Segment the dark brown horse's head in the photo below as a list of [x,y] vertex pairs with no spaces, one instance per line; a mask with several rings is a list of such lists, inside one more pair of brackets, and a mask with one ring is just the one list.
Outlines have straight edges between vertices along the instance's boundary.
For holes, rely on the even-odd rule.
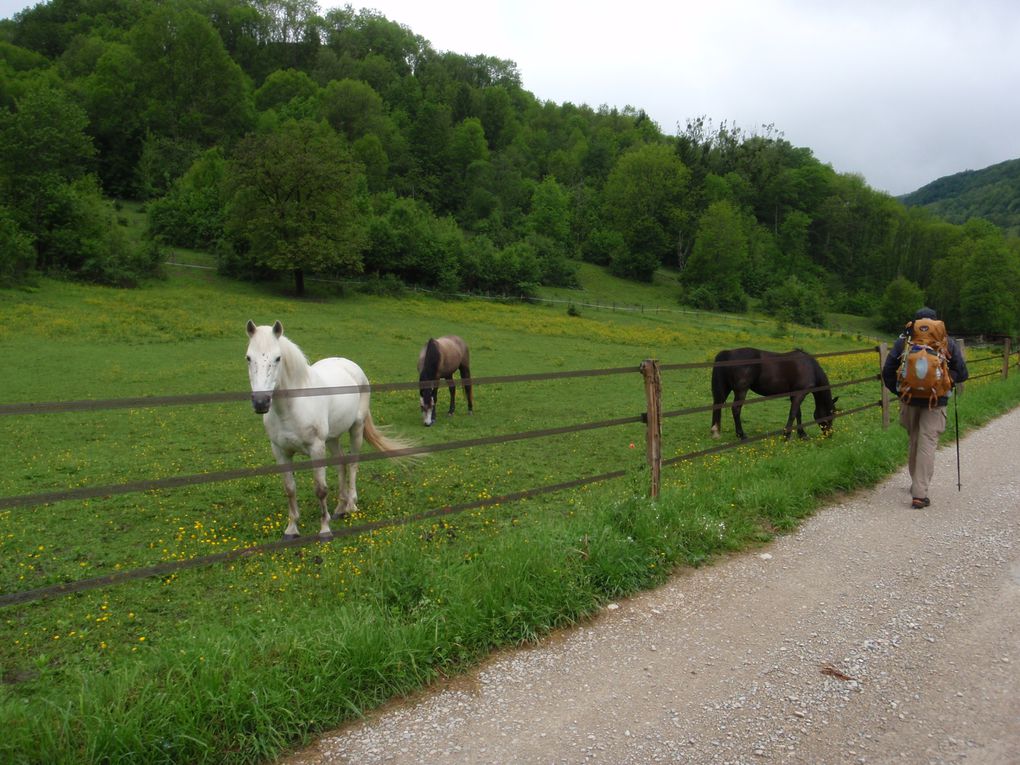
[[832,398],[830,394],[826,396],[816,396],[815,399],[816,406],[814,412],[814,418],[818,423],[821,430],[822,434],[826,436],[831,435],[833,427],[833,422],[836,411],[836,403],[838,397]]

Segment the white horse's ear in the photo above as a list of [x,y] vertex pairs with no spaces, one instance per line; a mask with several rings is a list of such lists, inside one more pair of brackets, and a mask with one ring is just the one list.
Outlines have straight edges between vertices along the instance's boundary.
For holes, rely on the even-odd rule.
[[276,320],[273,326],[273,333],[276,338],[282,337],[283,333],[283,327],[280,321]]
[[248,320],[246,327],[247,333],[249,337],[253,336],[256,331],[257,327],[252,320]]

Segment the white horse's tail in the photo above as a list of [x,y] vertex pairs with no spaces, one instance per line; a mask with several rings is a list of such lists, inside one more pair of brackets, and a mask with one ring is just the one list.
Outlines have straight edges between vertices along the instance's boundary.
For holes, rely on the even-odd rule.
[[[417,444],[408,439],[387,435],[382,428],[375,425],[370,412],[366,412],[364,423],[364,436],[372,446],[381,451],[390,452],[413,448]],[[404,455],[399,458],[410,459],[421,455]]]

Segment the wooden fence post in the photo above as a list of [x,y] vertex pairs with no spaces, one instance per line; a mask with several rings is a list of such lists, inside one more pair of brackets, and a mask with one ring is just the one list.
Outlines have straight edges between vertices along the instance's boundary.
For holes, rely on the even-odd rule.
[[887,342],[881,342],[878,347],[879,357],[879,366],[881,397],[882,421],[883,429],[888,429],[890,422],[890,404],[891,400],[890,393],[881,379],[881,372],[884,366],[889,350]]
[[661,382],[659,361],[652,359],[647,359],[641,363],[640,368],[644,378],[646,398],[646,453],[651,472],[651,499],[657,499],[659,495],[662,456],[661,451]]
[[1008,378],[1009,363],[1011,350],[1011,339],[1007,336],[1004,340],[1003,365],[1002,368],[1002,379],[1005,380]]

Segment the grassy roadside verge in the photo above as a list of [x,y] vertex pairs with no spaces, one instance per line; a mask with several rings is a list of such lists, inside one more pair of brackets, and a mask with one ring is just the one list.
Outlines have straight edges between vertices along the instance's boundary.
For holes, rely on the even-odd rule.
[[[904,461],[906,440],[897,426],[882,432],[876,409],[839,420],[834,438],[762,442],[665,470],[661,501],[647,502],[647,474],[639,448],[643,428],[608,429],[511,448],[451,452],[408,471],[366,463],[359,482],[364,520],[376,520],[625,467],[628,478],[330,543],[1,610],[0,759],[5,762],[264,762],[388,698],[468,667],[496,647],[527,642],[593,613],[608,600],[654,585],[678,567],[703,564],[722,552],[746,549],[791,528],[835,493],[872,484]],[[646,356],[669,361],[706,361],[719,348],[740,344],[837,352],[869,345],[863,337],[794,327],[781,335],[773,322],[709,316],[588,311],[571,317],[561,308],[353,296],[293,302],[250,285],[224,282],[209,272],[189,270],[147,290],[132,293],[48,282],[31,294],[2,294],[0,336],[10,359],[4,396],[17,402],[241,390],[245,385],[243,321],[280,319],[312,359],[339,352],[362,363],[374,381],[408,380],[423,337],[452,330],[471,338],[477,374],[492,375],[635,365]],[[270,478],[0,511],[0,588],[8,592],[279,539],[285,514],[280,481]],[[0,418],[0,461],[0,495],[260,465],[269,461],[267,440],[249,404]],[[477,389],[475,416],[448,419],[422,436],[440,442],[640,413],[644,403],[637,369],[632,377]],[[1016,375],[1003,385],[994,376],[969,385],[959,412],[962,427],[972,427],[1020,402]],[[664,425],[666,457],[712,445],[707,416],[673,418]],[[664,374],[665,410],[706,404],[707,383],[702,370]],[[400,432],[422,433],[414,394],[373,396],[373,414]],[[875,369],[873,355],[826,358],[831,379],[855,379]],[[781,424],[785,402],[744,411],[751,434]],[[875,400],[876,385],[840,390],[845,408]],[[298,477],[306,524],[313,499],[307,474]]]

